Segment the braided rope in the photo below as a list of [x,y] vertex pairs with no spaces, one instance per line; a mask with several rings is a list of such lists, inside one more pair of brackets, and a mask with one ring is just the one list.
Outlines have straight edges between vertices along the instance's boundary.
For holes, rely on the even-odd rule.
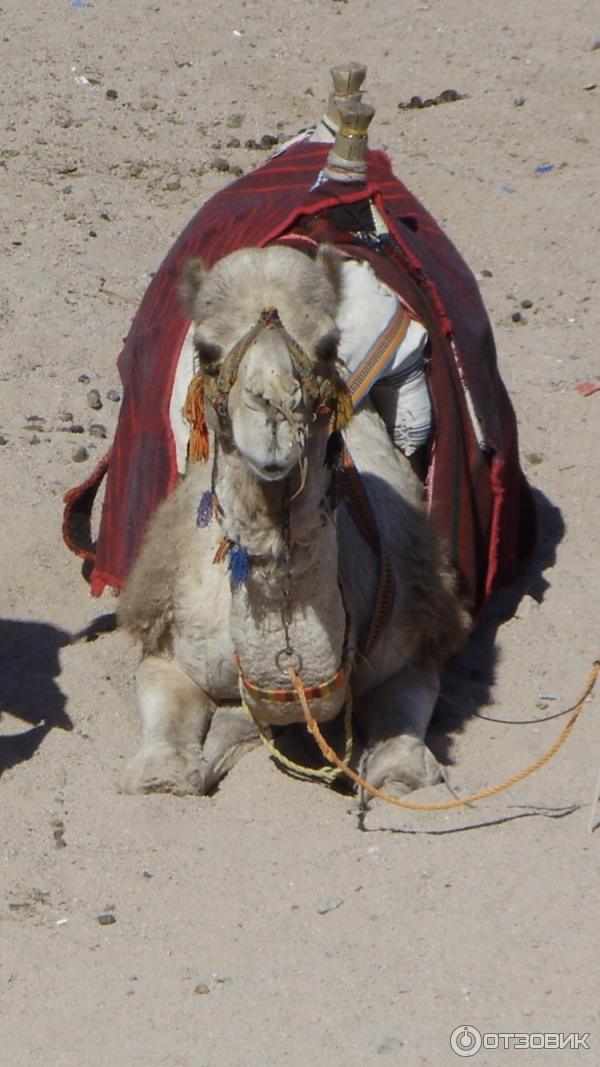
[[[282,754],[267,735],[264,726],[254,715],[242,697],[242,704],[243,708],[254,724],[263,743],[273,757],[281,764],[298,776],[312,778],[330,784],[334,782],[343,772],[352,755],[353,744],[352,723],[352,701],[350,697],[346,701],[344,722],[345,736],[345,748],[343,761],[339,760],[339,765],[314,769],[301,766]],[[303,685],[301,700],[308,706]],[[330,749],[334,756],[334,750]],[[336,761],[340,758],[336,756]]]
[[304,694],[304,686],[297,672],[292,668],[288,668],[288,673],[297,692],[303,711],[308,729],[317,742],[324,757],[370,794],[399,807],[423,811],[441,811],[463,806],[496,794],[515,785],[545,765],[564,744],[575,725],[583,709],[584,703],[593,690],[600,668],[600,657],[594,661],[593,667],[580,697],[568,722],[557,740],[550,749],[527,768],[501,783],[463,798],[431,804],[418,803],[397,798],[374,787],[342,761],[324,739],[312,714]]

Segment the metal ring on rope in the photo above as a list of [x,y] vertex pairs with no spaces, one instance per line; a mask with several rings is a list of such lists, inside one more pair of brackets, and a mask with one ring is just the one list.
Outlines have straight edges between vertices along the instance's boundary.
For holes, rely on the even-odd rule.
[[[303,667],[303,662],[301,654],[295,648],[283,648],[275,655],[275,664],[282,675],[289,676],[289,670],[292,669],[299,673]],[[293,656],[296,660],[296,665],[289,662],[284,666],[282,666],[281,657],[287,656],[289,661]]]

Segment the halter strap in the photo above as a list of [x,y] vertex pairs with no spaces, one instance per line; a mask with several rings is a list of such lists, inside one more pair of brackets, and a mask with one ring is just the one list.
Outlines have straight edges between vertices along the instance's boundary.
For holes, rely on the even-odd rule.
[[[296,690],[292,688],[269,688],[260,686],[248,678],[243,672],[238,654],[234,652],[234,657],[238,667],[240,679],[246,692],[260,699],[284,703],[297,703],[299,699]],[[349,662],[342,662],[341,666],[331,678],[324,682],[306,687],[305,694],[308,700],[313,700],[326,697],[345,687],[349,666]]]
[[257,338],[263,330],[276,329],[281,330],[293,362],[300,374],[303,387],[313,400],[321,396],[321,388],[316,379],[311,361],[301,346],[286,330],[275,307],[270,307],[262,311],[257,321],[233,347],[226,357],[216,379],[206,381],[205,388],[207,399],[219,414],[223,414],[222,408],[226,406],[226,400],[236,380],[242,361]]

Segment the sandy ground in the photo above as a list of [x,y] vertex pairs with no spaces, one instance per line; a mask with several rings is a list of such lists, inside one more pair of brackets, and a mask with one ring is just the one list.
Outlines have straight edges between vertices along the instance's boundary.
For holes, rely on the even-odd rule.
[[[503,374],[519,415],[524,467],[540,497],[544,533],[539,574],[496,604],[448,689],[452,700],[431,743],[450,752],[450,781],[461,794],[486,787],[526,765],[555,741],[565,718],[521,726],[506,723],[546,717],[575,703],[600,645],[598,524],[600,393],[584,397],[575,386],[600,379],[598,347],[598,147],[600,124],[600,10],[592,0],[489,4],[473,0],[270,0],[146,2],[3,0],[0,9],[0,257],[2,584],[0,963],[0,1067],[258,1067],[458,1063],[449,1035],[465,1023],[483,1032],[588,1034],[589,1050],[482,1049],[471,1061],[483,1067],[599,1064],[597,904],[600,838],[586,831],[600,756],[597,694],[554,762],[511,792],[450,814],[414,815],[376,804],[361,822],[350,798],[286,777],[260,749],[247,756],[211,798],[127,797],[117,791],[118,776],[139,741],[131,678],[138,657],[120,634],[69,647],[68,635],[115,606],[109,595],[94,603],[61,537],[62,494],[85,477],[105,449],[118,414],[116,358],[135,305],[174,238],[205,198],[265,157],[245,141],[292,133],[318,119],[329,89],[329,65],[352,57],[369,64],[370,99],[377,107],[370,143],[388,148],[398,173],[442,223],[477,275],[495,328]],[[462,101],[421,110],[398,110],[399,101],[436,95],[448,87],[466,95]],[[103,408],[88,407],[91,389],[98,389]],[[445,797],[443,785],[423,798]]]

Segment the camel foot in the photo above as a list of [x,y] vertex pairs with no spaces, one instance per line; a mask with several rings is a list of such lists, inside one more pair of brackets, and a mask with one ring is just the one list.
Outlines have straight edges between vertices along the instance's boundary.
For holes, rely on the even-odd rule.
[[179,796],[192,795],[203,795],[206,791],[206,763],[199,745],[187,745],[181,749],[164,742],[145,745],[130,762],[126,768],[121,787],[123,792],[131,794],[167,793]]
[[413,790],[438,784],[442,779],[442,770],[432,753],[421,740],[413,736],[403,735],[380,743],[369,752],[365,761],[363,775],[370,784],[393,796],[400,797]]

